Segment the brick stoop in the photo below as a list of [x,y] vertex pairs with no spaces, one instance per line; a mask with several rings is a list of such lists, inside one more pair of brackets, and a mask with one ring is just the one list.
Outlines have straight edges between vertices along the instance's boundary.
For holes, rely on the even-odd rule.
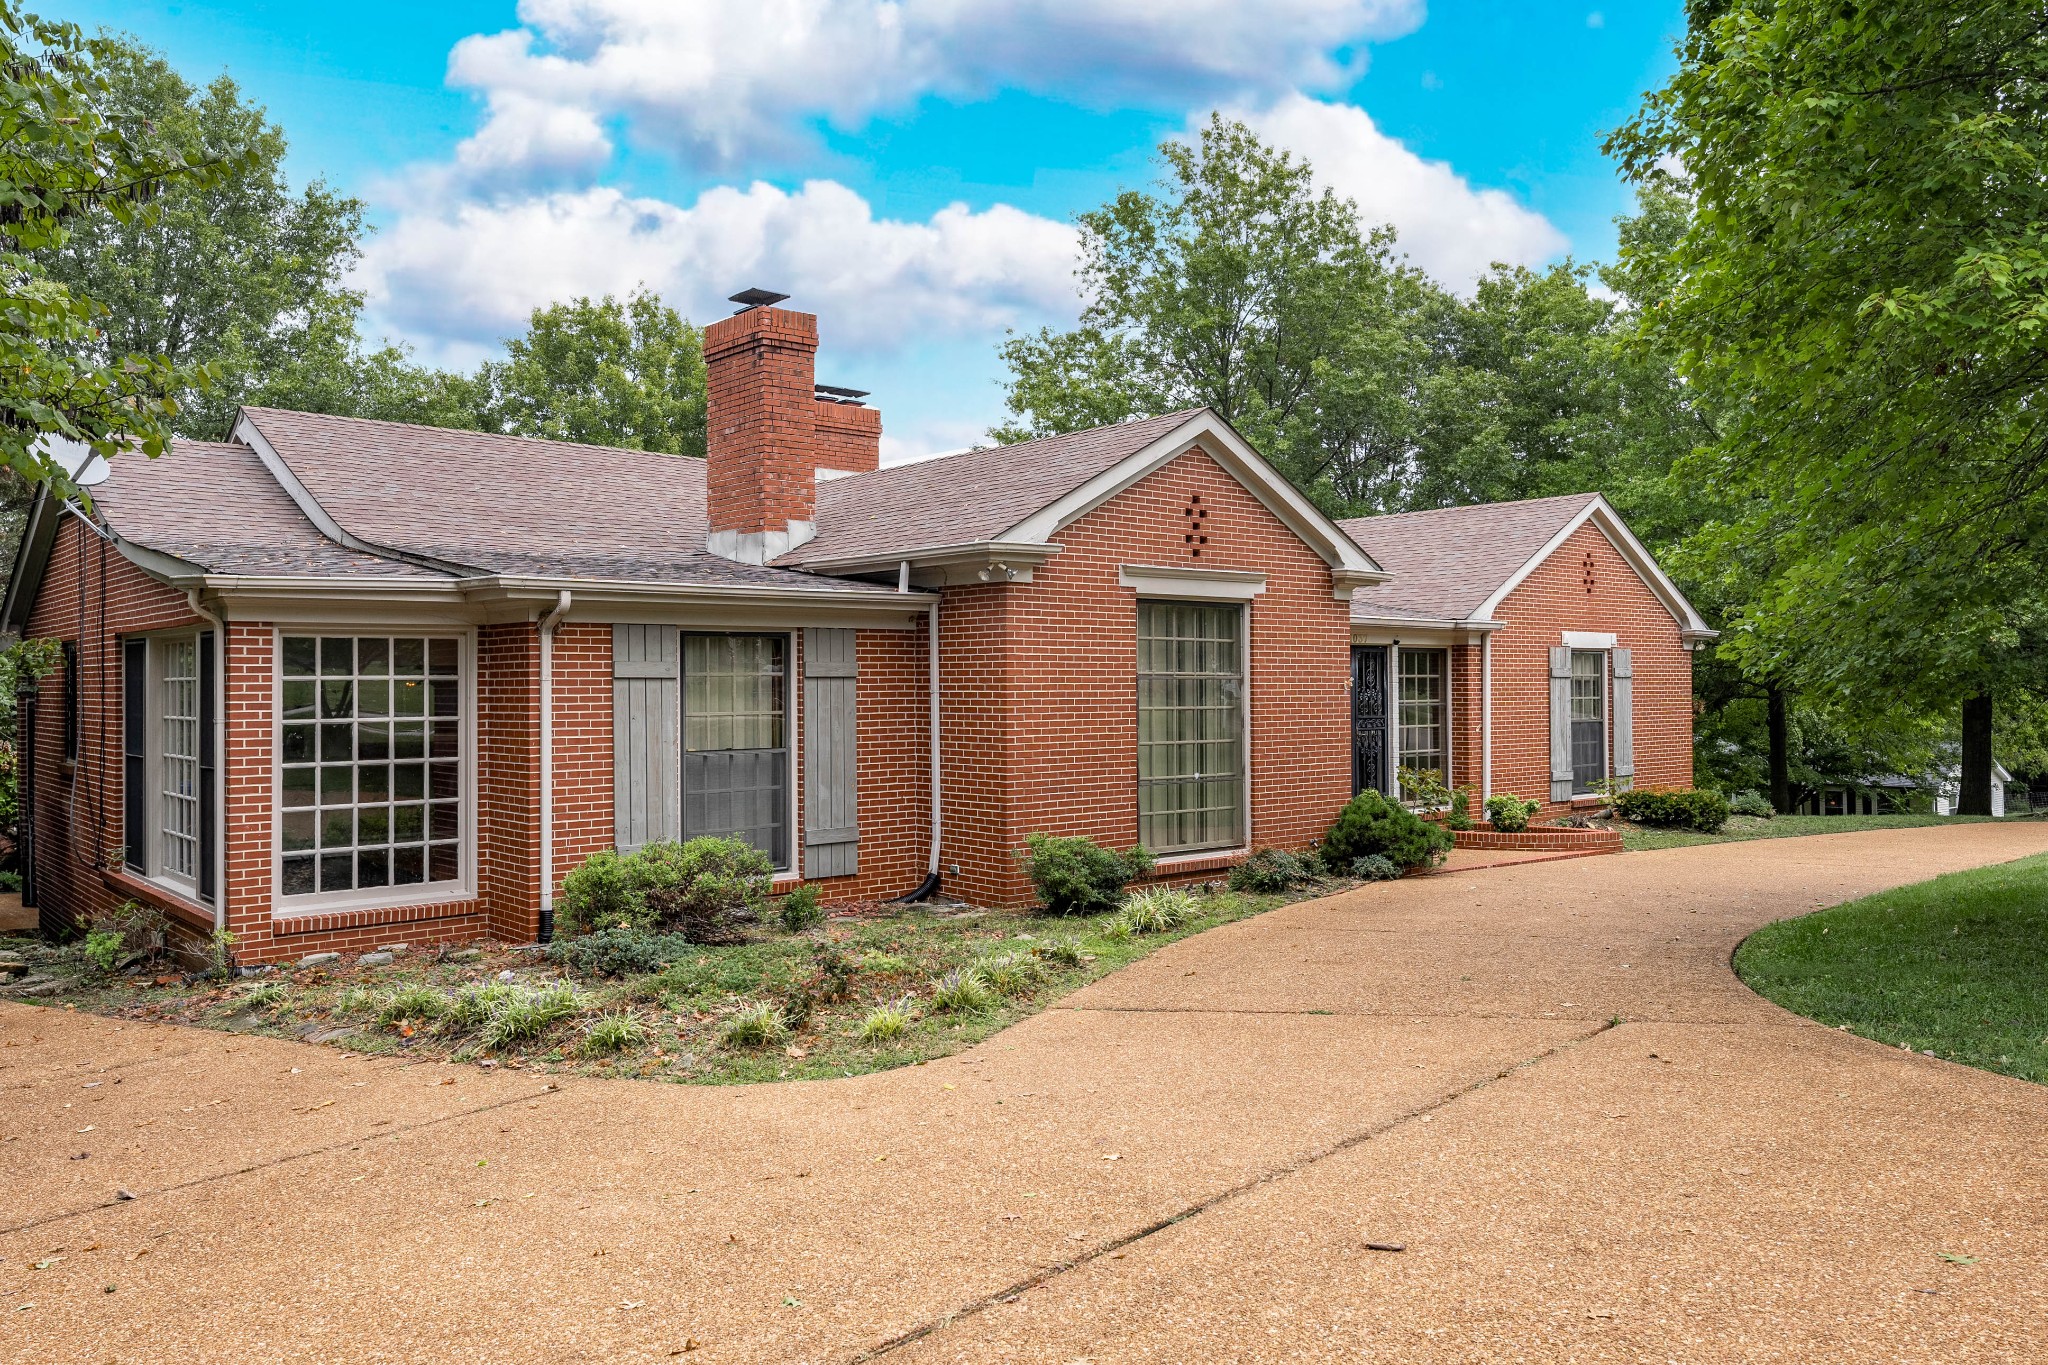
[[1511,833],[1486,828],[1453,831],[1454,847],[1463,849],[1492,850],[1518,849],[1590,854],[1623,851],[1622,837],[1618,830],[1533,827],[1523,831]]

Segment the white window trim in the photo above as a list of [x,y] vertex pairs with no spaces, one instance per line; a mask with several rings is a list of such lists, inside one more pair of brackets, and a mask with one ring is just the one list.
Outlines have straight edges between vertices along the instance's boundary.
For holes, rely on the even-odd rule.
[[1397,642],[1391,652],[1392,693],[1391,706],[1394,716],[1394,785],[1396,798],[1412,808],[1421,809],[1420,803],[1400,797],[1399,769],[1411,766],[1399,742],[1402,726],[1399,718],[1401,673],[1400,656],[1403,651],[1437,653],[1442,659],[1440,678],[1442,689],[1440,725],[1443,743],[1442,779],[1446,787],[1453,786],[1452,771],[1452,678],[1453,658],[1450,646],[1436,643],[1402,644]]
[[677,839],[686,838],[681,831],[683,793],[681,787],[687,749],[685,711],[687,704],[687,679],[682,638],[693,634],[759,636],[784,639],[784,706],[787,810],[785,815],[789,846],[787,865],[772,868],[771,880],[803,880],[803,829],[800,823],[802,808],[802,713],[803,671],[807,664],[800,654],[801,630],[771,628],[749,629],[739,626],[678,625],[677,708],[673,759],[676,773]]
[[[1612,647],[1613,635],[1596,635],[1579,632],[1565,632],[1566,642],[1575,653],[1598,653],[1601,658],[1600,682],[1601,686],[1601,736],[1603,751],[1602,773],[1604,782],[1610,784],[1613,780],[1613,729]],[[1578,791],[1575,773],[1574,790],[1570,799],[1574,803],[1598,802],[1602,799],[1596,791]],[[1571,644],[1572,639],[1603,639],[1610,642],[1607,646]]]
[[[270,802],[271,837],[269,846],[272,917],[279,920],[357,910],[373,910],[433,906],[472,900],[478,895],[477,800],[476,632],[470,627],[432,626],[408,622],[357,622],[348,623],[294,624],[274,629],[271,645],[271,704],[267,718],[272,752]],[[457,883],[423,883],[408,887],[383,887],[285,897],[282,888],[282,683],[282,641],[286,634],[350,637],[416,635],[457,639],[461,696],[460,823],[461,873]]]
[[[198,658],[198,630],[187,627],[135,637],[145,640],[145,737],[144,754],[146,781],[142,880],[187,901],[198,901],[197,866],[205,860],[204,848],[195,844],[195,875],[188,879],[165,871],[161,864],[162,814],[162,766],[163,762],[160,645],[173,640],[191,640],[195,653],[195,670],[203,673],[203,661]],[[199,841],[203,843],[206,811],[199,809]],[[206,755],[199,755],[202,771]],[[200,698],[202,712],[205,698]]]
[[1264,573],[1172,565],[1167,566],[1125,565],[1120,568],[1119,582],[1122,587],[1135,590],[1140,597],[1159,600],[1250,601],[1266,592],[1268,576]]

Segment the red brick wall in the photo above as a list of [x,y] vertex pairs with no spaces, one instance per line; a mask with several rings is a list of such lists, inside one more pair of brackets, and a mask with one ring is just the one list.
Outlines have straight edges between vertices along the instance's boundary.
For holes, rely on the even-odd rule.
[[1494,616],[1505,624],[1493,637],[1493,790],[1543,800],[1548,814],[1563,809],[1548,802],[1550,770],[1548,648],[1561,644],[1563,630],[1614,633],[1620,646],[1632,650],[1635,783],[1640,786],[1690,786],[1692,782],[1692,657],[1681,642],[1678,623],[1602,532],[1590,523],[1577,531],[1504,600]]
[[[114,549],[67,515],[59,526],[45,576],[27,621],[27,636],[78,642],[81,760],[72,773],[63,769],[63,677],[59,672],[42,681],[35,722],[35,782],[30,804],[34,823],[39,900],[44,924],[79,926],[129,898],[106,885],[105,873],[118,869],[124,838],[122,751],[123,718],[120,634],[199,625],[185,597],[144,574]],[[210,923],[213,910],[194,906],[192,910]]]
[[[1268,590],[1250,604],[1249,717],[1251,740],[1252,844],[1303,847],[1320,837],[1349,793],[1348,606],[1334,599],[1328,566],[1214,461],[1199,450],[1180,457],[1059,533],[1063,551],[1035,572],[1033,583],[946,589],[942,606],[946,835],[944,861],[963,867],[947,888],[970,899],[1002,904],[1025,902],[1032,894],[1014,856],[1029,831],[1086,835],[1120,847],[1136,842],[1136,593],[1118,583],[1123,565],[1182,565],[1265,572]],[[1209,514],[1199,525],[1207,543],[1191,544],[1189,509],[1196,493]]]
[[517,622],[482,627],[477,635],[477,790],[478,895],[494,935],[512,942],[530,942],[539,928],[539,733],[538,722],[539,664],[538,628],[532,622]]
[[874,408],[818,400],[814,405],[815,423],[814,457],[817,465],[827,469],[860,472],[875,470],[879,466],[880,413]]
[[578,623],[559,626],[552,641],[554,888],[558,892],[562,879],[592,852],[612,848],[615,840],[612,683],[613,629],[609,624]]
[[1482,723],[1483,702],[1481,648],[1476,644],[1460,644],[1448,649],[1450,716],[1450,770],[1445,781],[1451,786],[1472,785],[1471,805],[1474,815],[1478,816],[1481,797]]

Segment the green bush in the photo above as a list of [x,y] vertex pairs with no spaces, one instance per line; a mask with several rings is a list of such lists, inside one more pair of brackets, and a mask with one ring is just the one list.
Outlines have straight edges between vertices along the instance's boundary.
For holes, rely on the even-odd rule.
[[1354,797],[1343,809],[1322,843],[1325,862],[1348,867],[1360,858],[1373,855],[1383,856],[1400,868],[1431,866],[1443,860],[1453,843],[1449,831],[1426,821],[1377,791],[1367,790]]
[[545,950],[546,959],[585,975],[622,977],[653,973],[695,951],[689,939],[677,934],[656,934],[629,927],[602,928],[576,937],[554,940]]
[[767,856],[738,838],[704,837],[683,843],[659,840],[624,858],[609,850],[594,854],[566,878],[556,904],[558,923],[567,935],[619,928],[680,934],[697,945],[738,942],[744,925],[755,922],[766,899],[773,866]]
[[1704,833],[1716,833],[1730,816],[1730,802],[1720,792],[1704,789],[1637,788],[1614,793],[1610,801],[1617,815],[1632,823],[1648,826],[1689,830]]
[[1316,879],[1319,868],[1307,857],[1279,848],[1265,848],[1254,851],[1246,860],[1232,868],[1228,875],[1228,884],[1232,890],[1254,894],[1275,894],[1284,892]]
[[1532,815],[1541,807],[1539,802],[1525,799],[1511,793],[1498,793],[1486,799],[1485,806],[1487,821],[1496,832],[1517,833],[1526,830]]
[[106,929],[94,929],[87,934],[81,949],[89,963],[102,973],[111,973],[124,955],[124,935],[118,931]]
[[1121,853],[1104,848],[1085,836],[1054,836],[1034,832],[1026,836],[1026,848],[1018,854],[1045,907],[1050,913],[1061,915],[1087,915],[1114,909],[1124,886],[1151,871],[1153,856],[1140,845]]
[[815,927],[824,921],[825,914],[817,886],[803,883],[782,898],[777,907],[777,917],[782,927],[789,933],[799,933]]
[[1729,798],[1729,813],[1768,820],[1775,817],[1776,812],[1770,801],[1755,790],[1744,789]]
[[1402,869],[1384,855],[1372,854],[1355,859],[1351,866],[1351,875],[1365,881],[1381,881],[1397,879],[1403,875]]

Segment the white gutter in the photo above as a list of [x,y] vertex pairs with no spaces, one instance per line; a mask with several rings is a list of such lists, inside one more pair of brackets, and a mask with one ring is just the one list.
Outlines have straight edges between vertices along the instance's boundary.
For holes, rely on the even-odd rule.
[[1481,723],[1482,757],[1481,806],[1483,815],[1486,800],[1491,797],[1492,744],[1491,633],[1481,637],[1482,659],[1482,708]]
[[553,934],[553,728],[552,641],[556,628],[572,604],[572,592],[562,588],[553,607],[538,623],[540,721],[539,726],[539,849],[541,937],[544,941]]
[[228,724],[225,708],[226,695],[227,631],[225,620],[205,607],[197,589],[188,589],[186,594],[193,613],[210,623],[214,629],[216,654],[213,703],[215,792],[213,875],[212,895],[216,933],[226,927],[227,841],[226,794],[227,790],[226,739]]

